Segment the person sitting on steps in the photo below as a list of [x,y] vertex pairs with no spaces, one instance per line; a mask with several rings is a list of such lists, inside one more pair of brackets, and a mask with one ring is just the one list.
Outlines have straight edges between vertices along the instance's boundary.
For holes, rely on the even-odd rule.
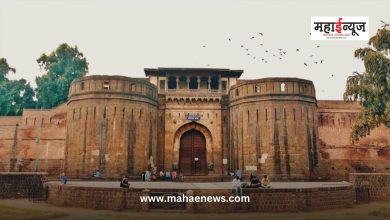
[[270,185],[270,180],[268,176],[266,175],[264,175],[261,181],[261,187],[264,188],[270,188],[270,187],[269,183]]
[[130,186],[129,182],[128,181],[128,176],[124,176],[121,181],[120,184],[120,188],[129,188]]

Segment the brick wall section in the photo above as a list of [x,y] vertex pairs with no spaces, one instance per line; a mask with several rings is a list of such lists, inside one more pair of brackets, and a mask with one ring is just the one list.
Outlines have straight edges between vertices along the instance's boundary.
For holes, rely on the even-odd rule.
[[0,199],[7,199],[14,198],[12,199],[21,198],[31,198],[36,197],[36,198],[44,196],[44,184],[46,179],[47,173],[24,173],[4,172],[0,172]]
[[[250,195],[251,203],[193,203],[193,211],[199,213],[212,213],[249,212],[290,212],[320,210],[338,208],[349,207],[353,205],[354,198],[353,187],[350,186],[346,187],[334,187],[310,189],[244,189],[244,195]],[[89,187],[66,186],[51,184],[49,188],[48,202],[52,204],[95,209],[101,209],[120,210],[124,209],[129,210],[140,211],[142,205],[139,198],[142,194],[142,189],[99,188]],[[216,196],[234,196],[234,192],[228,188],[221,190],[194,190],[194,195],[205,196],[213,195]],[[150,192],[170,192],[185,193],[182,189],[151,189]]]
[[379,127],[371,130],[369,136],[362,138],[358,141],[352,144],[350,140],[351,127],[354,123],[362,107],[357,103],[350,103],[342,101],[327,101],[318,101],[318,127],[320,172],[321,176],[327,176],[334,180],[347,180],[349,173],[363,173],[376,171],[382,173],[390,173],[390,130],[382,125]]
[[142,193],[141,190],[131,189],[123,189],[119,188],[119,182],[118,184],[118,188],[102,188],[88,187],[66,186],[51,184],[48,185],[49,190],[47,202],[56,205],[86,208],[92,209],[119,210],[125,209],[132,210],[141,210],[141,203],[139,197]]
[[352,173],[349,175],[350,181],[353,184],[354,188],[368,188],[370,193],[370,197],[371,201],[390,201],[390,173]]
[[[352,186],[348,187],[332,187],[326,188],[304,189],[244,189],[244,195],[250,196],[251,202],[249,203],[195,203],[195,212],[204,212],[208,213],[215,212],[257,212],[291,212],[306,211],[321,210],[337,208],[349,207],[353,205],[354,196]],[[202,190],[200,191],[195,191],[195,195],[221,195],[230,196],[235,195],[226,189],[225,192],[208,190]]]
[[[59,175],[62,165],[64,156],[66,129],[66,105],[61,105],[55,108],[42,110],[30,109],[25,109],[22,116],[14,117],[0,117],[0,171],[18,171],[18,163],[22,158],[24,161],[23,172],[29,172],[36,171],[36,164],[38,172],[47,172],[51,175]],[[40,141],[39,146],[36,141],[39,136]]]

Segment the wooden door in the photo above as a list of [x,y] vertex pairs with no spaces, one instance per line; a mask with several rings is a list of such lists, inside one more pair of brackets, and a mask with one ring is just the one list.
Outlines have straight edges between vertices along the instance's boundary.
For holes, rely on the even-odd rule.
[[180,141],[179,166],[180,171],[185,175],[203,175],[207,174],[206,146],[206,141],[204,136],[201,132],[192,129],[188,131],[183,134]]

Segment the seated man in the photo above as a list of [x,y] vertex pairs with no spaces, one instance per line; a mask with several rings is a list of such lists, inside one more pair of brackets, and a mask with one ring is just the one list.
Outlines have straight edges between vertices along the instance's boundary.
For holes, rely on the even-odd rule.
[[178,172],[174,171],[172,173],[172,181],[176,181],[177,179],[177,173]]
[[270,187],[269,183],[270,185],[270,180],[268,176],[266,175],[264,175],[261,181],[261,187],[264,188],[270,188]]
[[67,184],[68,178],[64,172],[63,172],[60,177],[62,183],[65,185]]
[[122,188],[129,188],[130,186],[130,184],[128,182],[128,177],[126,176],[124,176],[121,181],[120,186]]
[[159,173],[159,180],[162,180],[160,181],[164,180],[164,171],[161,170]]
[[165,175],[165,179],[166,181],[170,181],[171,179],[171,173],[168,171],[166,171]]
[[96,170],[93,176],[97,178],[100,178],[101,176],[101,174],[99,170]]
[[148,169],[145,173],[145,180],[146,182],[150,182],[151,180],[151,173]]
[[256,176],[252,176],[250,183],[250,188],[257,188],[261,187],[261,185],[260,181]]

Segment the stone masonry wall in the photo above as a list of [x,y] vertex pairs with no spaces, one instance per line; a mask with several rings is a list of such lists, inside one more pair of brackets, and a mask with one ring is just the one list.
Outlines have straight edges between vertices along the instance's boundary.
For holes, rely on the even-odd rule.
[[230,99],[229,109],[230,111],[230,132],[231,162],[235,169],[239,168],[247,174],[253,173],[262,174],[266,173],[273,176],[294,177],[309,177],[315,174],[318,162],[317,149],[317,115],[316,107],[315,90],[311,81],[304,80],[293,78],[266,78],[258,80],[248,80],[242,81],[237,85],[232,87],[229,93]]
[[350,139],[351,128],[361,108],[358,103],[349,103],[342,101],[318,101],[318,122],[319,144],[320,170],[321,176],[327,176],[334,180],[348,180],[349,173],[375,172],[390,173],[390,130],[383,125],[372,130],[368,136],[362,138],[353,144]]
[[[187,211],[198,213],[220,213],[243,212],[292,212],[321,210],[337,208],[349,207],[353,206],[354,196],[352,185],[345,187],[333,187],[309,189],[244,189],[244,195],[250,197],[250,203],[224,203],[217,202],[205,203],[187,203],[186,206]],[[52,204],[95,209],[125,210],[144,211],[148,210],[149,205],[140,202],[140,195],[147,195],[140,189],[101,188],[87,187],[67,186],[52,184],[49,187],[48,202]],[[192,195],[199,196],[226,196],[224,197],[234,196],[234,191],[227,189],[221,190],[217,190],[194,190]],[[179,189],[151,189],[147,192],[166,192],[170,195],[172,192],[183,193],[187,193]]]
[[19,171],[19,162],[23,160],[23,167],[20,171],[28,172],[35,171],[46,172],[50,175],[59,175],[63,162],[64,157],[66,124],[66,105],[61,105],[55,108],[42,110],[25,109],[22,116],[16,117],[0,117],[0,171]]
[[349,176],[349,181],[353,184],[354,188],[367,188],[369,189],[370,199],[372,201],[390,201],[390,173],[351,173]]
[[90,177],[96,168],[101,170],[103,178],[118,178],[125,174],[138,175],[150,166],[156,167],[157,143],[157,92],[156,87],[145,80],[118,76],[87,76],[72,82],[69,94],[69,100],[67,104],[67,137],[65,157],[66,165],[66,171],[70,177],[77,178]]

